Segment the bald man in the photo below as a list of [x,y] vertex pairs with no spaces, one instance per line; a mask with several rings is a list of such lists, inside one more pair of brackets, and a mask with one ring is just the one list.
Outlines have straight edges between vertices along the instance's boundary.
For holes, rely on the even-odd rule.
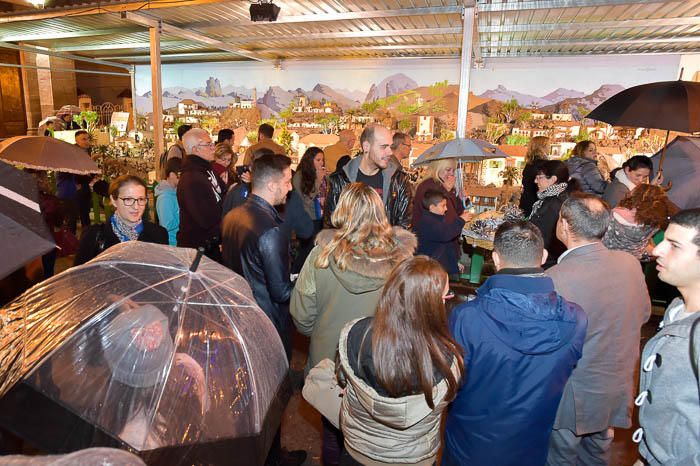
[[212,170],[211,163],[214,159],[214,145],[208,132],[199,128],[195,128],[188,131],[183,137],[183,143],[186,153],[177,189],[177,198],[180,209],[180,228],[177,234],[177,246],[195,248],[204,247],[207,255],[214,260],[221,261],[219,248],[221,232],[222,193],[216,176]]

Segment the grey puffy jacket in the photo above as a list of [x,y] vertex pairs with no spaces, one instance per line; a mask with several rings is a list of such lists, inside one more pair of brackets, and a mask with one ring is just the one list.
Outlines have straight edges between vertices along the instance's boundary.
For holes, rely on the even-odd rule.
[[581,185],[581,191],[595,195],[602,196],[607,186],[607,182],[603,178],[594,160],[583,158],[584,157],[573,156],[565,162],[569,171],[569,176],[578,180]]

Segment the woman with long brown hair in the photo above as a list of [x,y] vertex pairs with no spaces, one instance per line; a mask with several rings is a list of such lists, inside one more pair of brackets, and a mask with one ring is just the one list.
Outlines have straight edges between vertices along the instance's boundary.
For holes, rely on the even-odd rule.
[[[341,329],[350,320],[374,314],[382,287],[394,266],[412,256],[416,247],[416,240],[413,234],[399,227],[392,227],[387,218],[382,200],[374,189],[362,183],[352,183],[343,189],[331,218],[335,229],[322,230],[317,236],[316,245],[309,255],[295,284],[290,303],[290,313],[299,332],[310,337],[309,355],[306,366],[306,373],[325,358],[334,359]],[[342,441],[339,430],[323,417],[322,461],[324,465],[338,464]]]
[[383,288],[374,317],[355,320],[347,324],[341,333],[339,348],[341,368],[348,386],[341,407],[341,427],[344,437],[345,448],[340,465],[373,465],[377,464],[428,465],[434,464],[440,443],[440,422],[444,408],[456,395],[464,369],[462,349],[449,334],[444,303],[449,292],[447,275],[438,262],[425,256],[417,256],[398,265],[392,272]]
[[546,160],[550,149],[550,142],[548,137],[544,136],[536,136],[531,139],[528,145],[525,161],[526,163],[522,173],[522,184],[523,190],[520,199],[519,206],[523,211],[525,216],[529,216],[531,212],[533,204],[537,201],[537,194],[538,188],[535,182],[535,179],[539,165]]
[[668,221],[679,209],[669,200],[663,187],[650,184],[638,184],[627,197],[620,202],[619,206],[613,209],[610,224],[603,239],[603,244],[609,249],[627,251],[641,261],[647,261],[653,246],[650,241],[654,234],[668,226]]

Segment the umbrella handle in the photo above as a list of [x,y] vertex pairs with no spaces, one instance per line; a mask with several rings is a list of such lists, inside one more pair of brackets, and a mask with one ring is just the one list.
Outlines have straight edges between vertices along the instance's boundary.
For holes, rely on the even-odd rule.
[[658,172],[661,173],[663,172],[663,166],[665,158],[667,145],[668,145],[668,141],[670,133],[670,130],[667,130],[667,131],[663,148],[661,157],[659,163],[659,167]]
[[189,270],[191,272],[196,272],[203,255],[205,251],[205,249],[201,247],[197,248],[197,253]]

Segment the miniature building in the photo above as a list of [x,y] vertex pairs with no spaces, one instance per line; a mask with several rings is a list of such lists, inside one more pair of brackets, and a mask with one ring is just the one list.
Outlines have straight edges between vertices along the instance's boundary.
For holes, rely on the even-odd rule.
[[555,121],[573,121],[573,115],[569,113],[555,113],[553,114],[552,115],[552,120]]
[[434,118],[431,116],[418,116],[418,122],[416,136],[416,140],[423,142],[431,141],[434,136]]

